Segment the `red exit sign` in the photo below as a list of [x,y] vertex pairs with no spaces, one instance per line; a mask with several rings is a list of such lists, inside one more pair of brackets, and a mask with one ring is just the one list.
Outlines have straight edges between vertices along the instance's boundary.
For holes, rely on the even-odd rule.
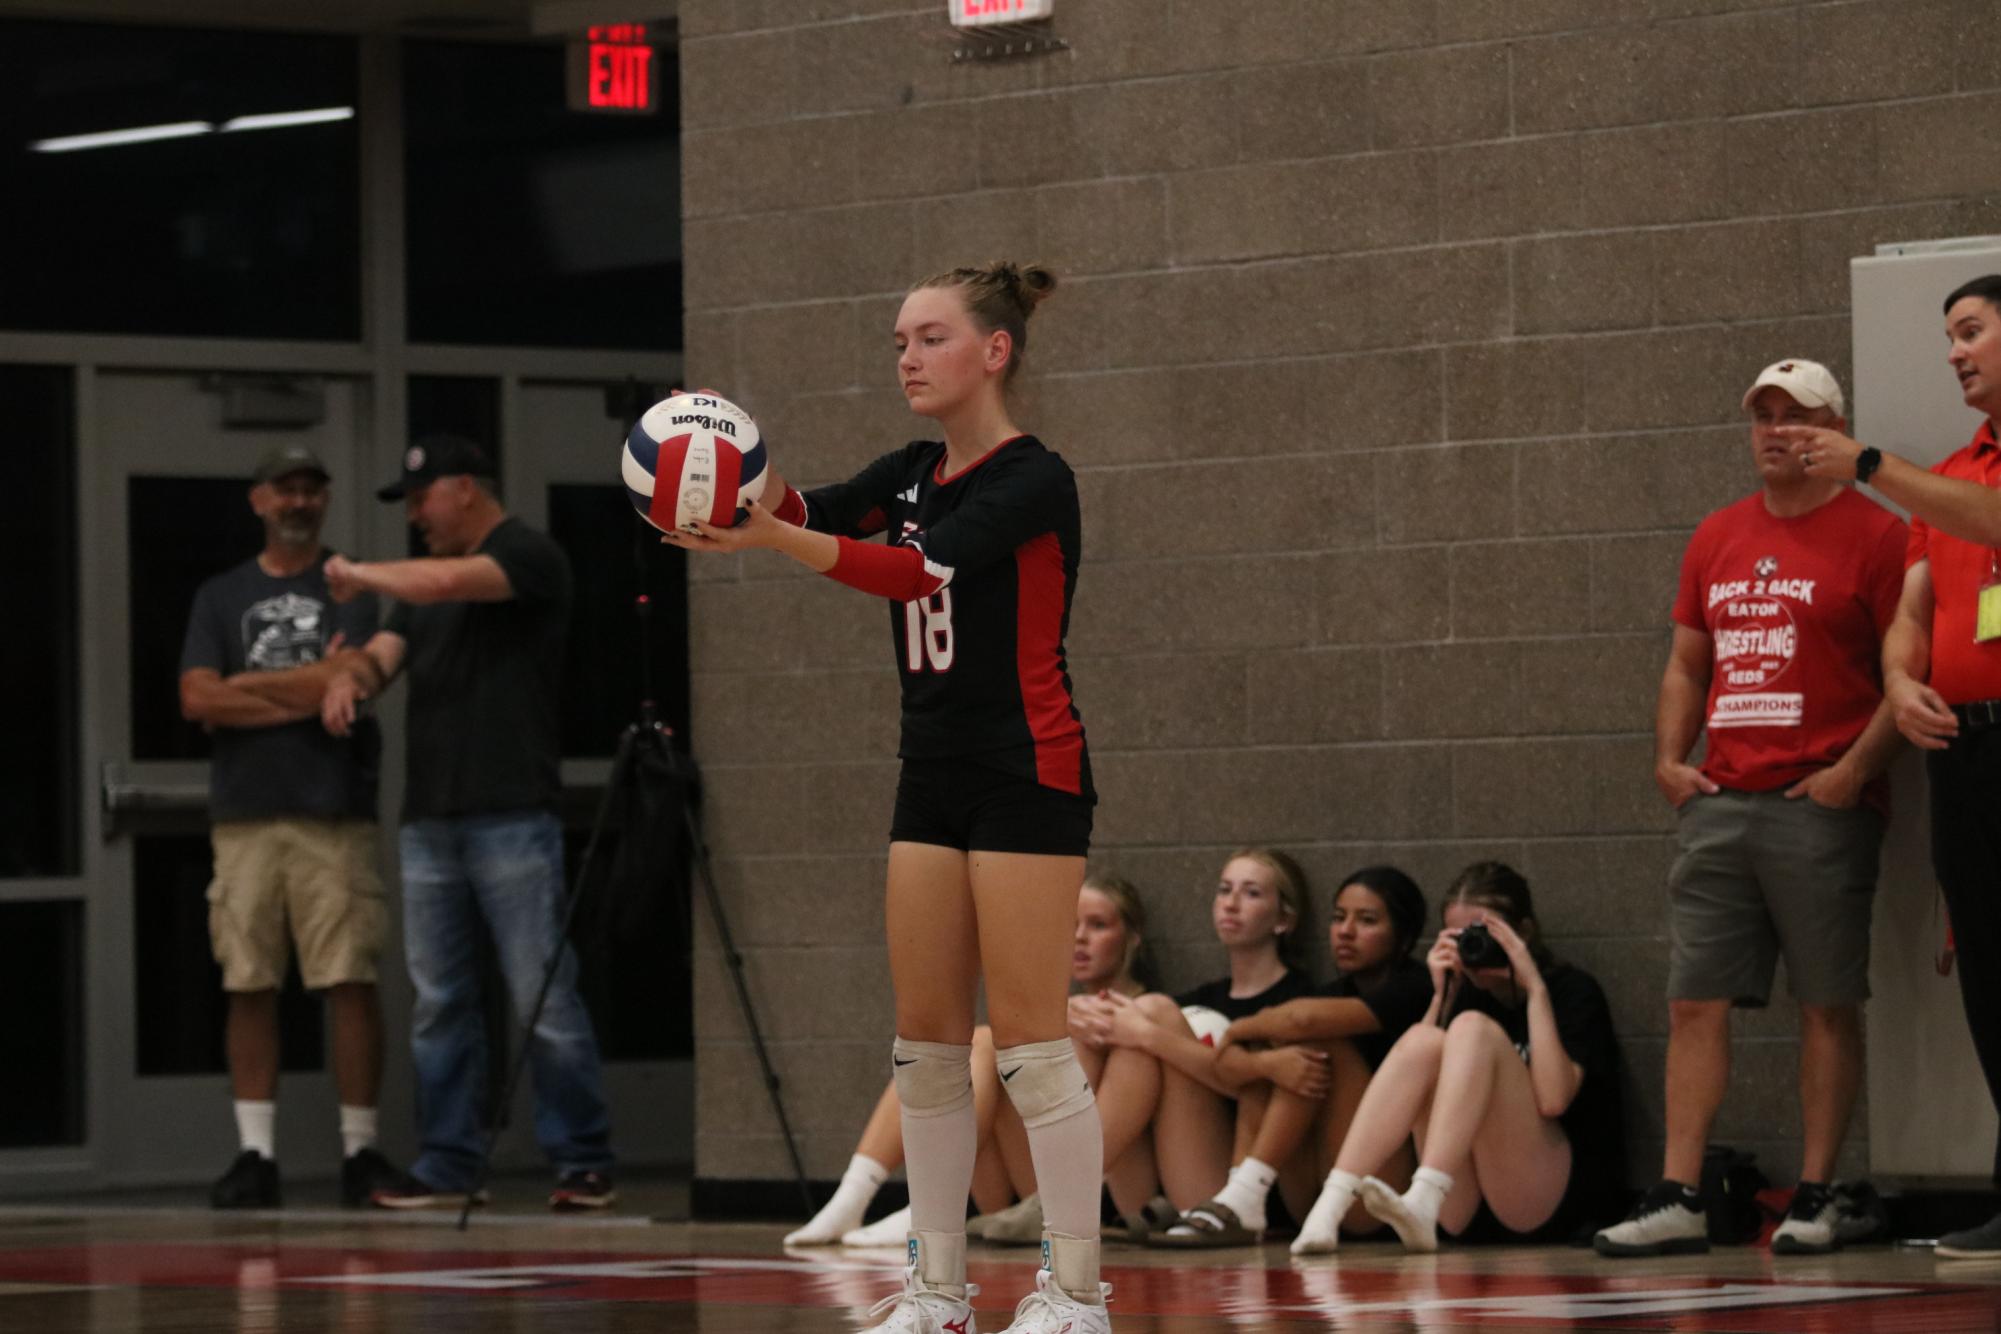
[[591,25],[582,40],[571,41],[568,71],[568,105],[572,110],[647,115],[658,114],[657,52],[649,42],[645,23]]
[[948,0],[949,19],[955,27],[966,28],[1044,20],[1052,18],[1054,0]]

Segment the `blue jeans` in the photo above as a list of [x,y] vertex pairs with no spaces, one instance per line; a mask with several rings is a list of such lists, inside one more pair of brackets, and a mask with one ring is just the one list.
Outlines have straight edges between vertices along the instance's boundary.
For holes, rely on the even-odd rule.
[[[559,945],[564,875],[560,822],[547,811],[418,820],[401,826],[399,839],[408,968],[415,990],[412,1040],[421,1149],[411,1171],[432,1188],[449,1191],[470,1189],[483,1148],[488,1054],[476,954],[480,920],[489,929],[518,1022],[532,1009],[550,958]],[[590,1019],[576,987],[576,952],[566,947],[530,1045],[538,1141],[560,1173],[583,1170],[608,1172],[612,1163],[600,1057]]]

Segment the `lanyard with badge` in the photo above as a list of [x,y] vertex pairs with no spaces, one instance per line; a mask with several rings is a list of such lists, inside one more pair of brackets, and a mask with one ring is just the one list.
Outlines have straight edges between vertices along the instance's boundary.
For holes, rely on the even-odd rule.
[[[1975,644],[1985,644],[2001,638],[2001,552],[1989,547],[1989,569],[1978,591],[1976,606],[1976,620],[1974,638]],[[1990,485],[1990,477],[1981,477],[1979,485]]]
[[1979,590],[1978,596],[1974,639],[1976,643],[1986,643],[2001,639],[2001,554],[1990,548],[1989,555],[1989,571]]

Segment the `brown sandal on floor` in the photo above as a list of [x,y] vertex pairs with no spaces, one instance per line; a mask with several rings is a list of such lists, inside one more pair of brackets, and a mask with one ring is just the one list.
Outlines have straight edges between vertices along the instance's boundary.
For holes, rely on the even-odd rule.
[[1171,1229],[1150,1234],[1144,1243],[1149,1247],[1173,1249],[1207,1249],[1256,1246],[1262,1242],[1262,1232],[1246,1228],[1233,1210],[1214,1199],[1186,1212]]

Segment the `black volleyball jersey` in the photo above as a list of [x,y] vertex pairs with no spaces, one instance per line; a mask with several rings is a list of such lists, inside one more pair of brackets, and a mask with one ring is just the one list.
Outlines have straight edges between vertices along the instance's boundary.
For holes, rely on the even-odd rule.
[[1081,524],[1075,479],[1067,464],[1031,435],[1004,442],[954,476],[944,476],[945,444],[921,440],[878,458],[849,481],[805,492],[806,527],[856,540],[883,532],[890,547],[911,550],[907,578],[897,582],[889,614],[902,688],[901,757],[971,756],[1064,792],[1091,794],[1082,722],[1074,703],[1064,644],[1078,569]]

